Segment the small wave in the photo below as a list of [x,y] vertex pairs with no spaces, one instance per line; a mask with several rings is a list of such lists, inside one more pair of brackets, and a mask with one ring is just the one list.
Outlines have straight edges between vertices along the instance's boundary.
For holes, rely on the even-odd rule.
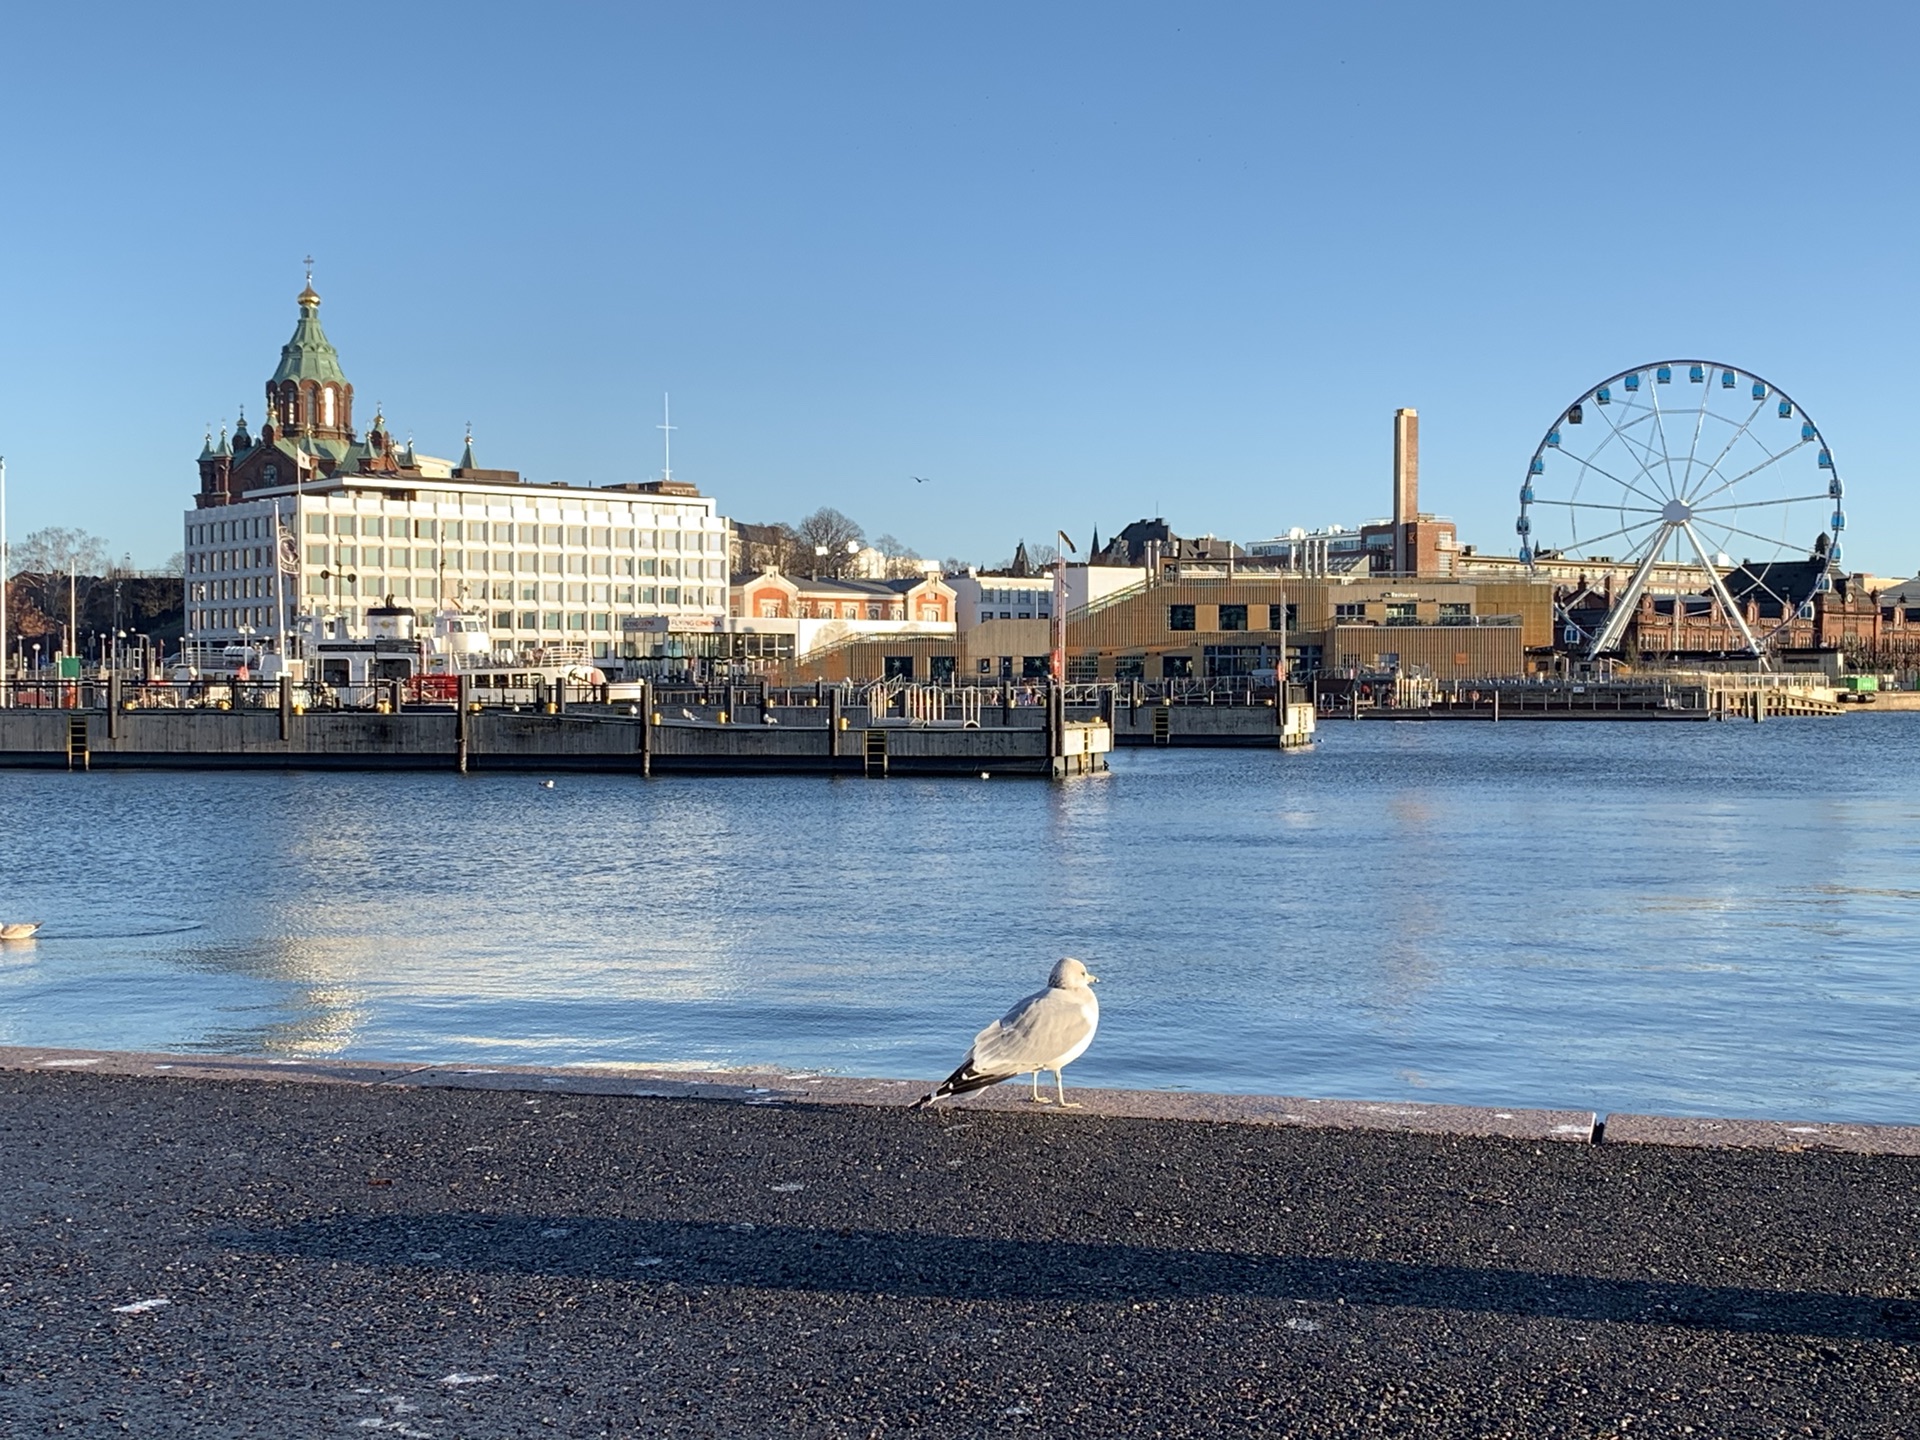
[[60,921],[47,923],[33,938],[42,942],[60,940],[96,940],[146,938],[191,932],[205,928],[205,922],[156,920],[149,922],[108,920],[97,923]]

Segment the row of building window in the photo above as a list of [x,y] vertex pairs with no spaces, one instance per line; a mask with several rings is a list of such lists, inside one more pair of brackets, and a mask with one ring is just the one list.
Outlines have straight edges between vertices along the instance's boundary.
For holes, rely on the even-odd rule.
[[[1036,618],[1035,612],[1029,610],[1020,612],[1002,611],[996,612],[989,610],[980,610],[979,615],[982,622],[990,621],[996,618],[1004,620],[1009,619],[1016,619],[1026,620]],[[1044,620],[1051,619],[1050,609],[1042,609],[1037,612],[1037,618]]]
[[[604,612],[562,611],[497,611],[490,614],[492,632],[567,633],[583,634],[624,632],[628,627],[622,622],[630,618]],[[273,627],[273,606],[267,605],[189,610],[188,615],[191,630],[198,632],[238,631],[243,627],[264,635]],[[289,615],[288,626],[296,623],[297,617]]]
[[724,561],[668,556],[621,556],[550,553],[540,554],[474,550],[440,550],[428,547],[398,547],[308,544],[305,557],[309,566],[365,566],[371,568],[470,571],[483,573],[633,575],[716,580],[724,578]]
[[621,585],[545,582],[499,582],[470,585],[441,582],[437,579],[400,576],[360,575],[353,582],[339,575],[309,575],[305,590],[313,597],[352,595],[375,597],[390,595],[400,600],[439,600],[444,592],[447,599],[545,603],[587,603],[621,605],[681,605],[713,609],[725,603],[725,592],[717,587],[685,586]]
[[[1250,630],[1250,618],[1256,613],[1255,608],[1244,604],[1223,604],[1218,606],[1217,632]],[[1385,601],[1383,609],[1387,625],[1411,625],[1420,623],[1417,601]],[[1168,606],[1168,629],[1175,631],[1193,631],[1197,629],[1198,607],[1189,603]],[[1265,606],[1267,629],[1297,628],[1297,606],[1290,603],[1283,605],[1272,604]],[[1469,602],[1440,602],[1437,611],[1438,624],[1444,625],[1469,623],[1473,617]],[[1336,621],[1366,621],[1370,615],[1367,602],[1341,602],[1334,605],[1333,616]]]
[[569,548],[717,551],[725,548],[725,537],[717,530],[638,529],[601,526],[518,524],[392,517],[315,514],[307,516],[306,533],[310,536],[330,535],[375,538],[403,538]]
[[[725,539],[716,521],[711,529],[701,527],[712,519],[703,512],[687,514],[677,507],[655,507],[655,519],[687,521],[687,529],[640,529],[599,525],[531,524],[392,516],[307,514],[305,529],[309,535],[351,535],[556,546],[639,549],[724,549]],[[273,515],[257,514],[187,525],[187,545],[197,547],[272,538]]]

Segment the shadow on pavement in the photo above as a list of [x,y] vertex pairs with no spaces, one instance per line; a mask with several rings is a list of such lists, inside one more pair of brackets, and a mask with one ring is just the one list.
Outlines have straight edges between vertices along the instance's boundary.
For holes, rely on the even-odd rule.
[[353,1217],[218,1234],[213,1239],[234,1249],[385,1268],[626,1280],[642,1283],[867,1294],[979,1301],[1139,1301],[1213,1296],[1406,1307],[1763,1334],[1904,1341],[1920,1340],[1920,1301],[1859,1295],[1596,1277],[1570,1273],[1367,1259],[1169,1249],[1118,1243],[976,1238],[793,1226],[607,1218],[508,1216],[456,1212]]

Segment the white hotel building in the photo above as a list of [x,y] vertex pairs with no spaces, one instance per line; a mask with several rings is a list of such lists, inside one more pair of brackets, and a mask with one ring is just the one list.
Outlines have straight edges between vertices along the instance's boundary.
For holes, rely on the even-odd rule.
[[[319,298],[309,286],[299,298],[301,319],[267,388],[268,419],[255,438],[242,419],[233,438],[209,439],[200,456],[201,490],[185,519],[186,617],[189,641],[221,642],[299,633],[317,616],[334,632],[360,632],[367,608],[391,601],[426,616],[448,605],[485,616],[496,647],[578,646],[599,659],[688,654],[691,637],[725,628],[728,526],[712,499],[671,479],[594,488],[523,482],[517,472],[479,468],[470,441],[458,465],[416,452],[389,435],[380,415],[363,437],[352,430],[352,392],[318,323]],[[276,568],[276,523],[282,528]]]

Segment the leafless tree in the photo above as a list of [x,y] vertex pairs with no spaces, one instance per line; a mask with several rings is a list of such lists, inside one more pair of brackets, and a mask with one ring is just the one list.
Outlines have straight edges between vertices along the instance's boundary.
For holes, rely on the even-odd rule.
[[890,534],[883,534],[873,542],[874,548],[878,549],[886,562],[886,577],[890,579],[900,579],[919,575],[923,569],[922,559],[911,547]]
[[51,527],[31,532],[16,544],[9,545],[8,561],[13,574],[59,574],[104,575],[113,565],[106,543],[100,538],[76,529]]
[[864,530],[858,523],[832,507],[823,507],[801,520],[794,529],[805,553],[804,564],[810,572],[817,566],[819,573],[835,577],[843,576],[851,567],[852,555],[864,542]]

